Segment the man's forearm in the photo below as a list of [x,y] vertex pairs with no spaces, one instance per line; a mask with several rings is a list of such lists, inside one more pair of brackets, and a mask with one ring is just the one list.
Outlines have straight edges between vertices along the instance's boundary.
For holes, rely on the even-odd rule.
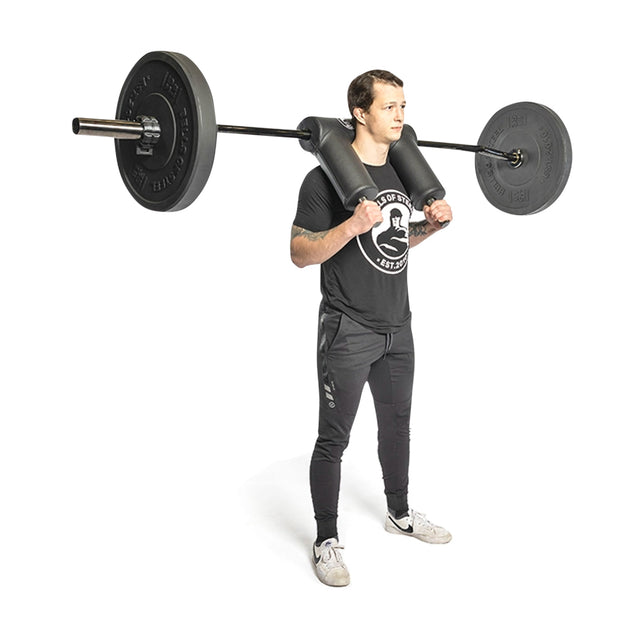
[[409,225],[409,248],[414,247],[437,231],[437,229],[427,221],[426,220],[418,222],[411,222]]
[[334,255],[348,243],[355,236],[350,232],[346,222],[326,231],[312,232],[297,226],[293,224],[291,234],[291,258],[295,265],[302,268],[306,266],[323,263]]

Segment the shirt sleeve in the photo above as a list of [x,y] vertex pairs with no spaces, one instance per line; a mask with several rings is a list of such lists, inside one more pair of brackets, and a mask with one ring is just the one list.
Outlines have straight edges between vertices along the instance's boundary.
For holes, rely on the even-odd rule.
[[342,209],[339,199],[333,187],[321,167],[317,167],[307,174],[300,188],[297,211],[293,224],[312,232],[324,231],[334,226],[335,214]]

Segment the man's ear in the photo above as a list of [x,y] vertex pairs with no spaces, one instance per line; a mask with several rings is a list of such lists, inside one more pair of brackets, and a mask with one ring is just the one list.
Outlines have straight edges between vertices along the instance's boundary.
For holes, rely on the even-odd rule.
[[353,111],[353,115],[356,120],[362,124],[365,124],[365,120],[364,116],[365,112],[362,108],[355,108]]

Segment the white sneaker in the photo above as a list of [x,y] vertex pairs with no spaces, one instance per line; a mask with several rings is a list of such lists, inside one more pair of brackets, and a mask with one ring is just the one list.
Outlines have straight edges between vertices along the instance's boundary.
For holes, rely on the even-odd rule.
[[399,519],[395,519],[388,513],[385,522],[385,530],[390,533],[412,536],[426,542],[436,544],[444,544],[449,542],[452,537],[450,533],[442,527],[435,525],[425,518],[424,514],[410,510],[408,515]]
[[344,549],[335,538],[330,538],[322,542],[320,546],[313,545],[313,557],[317,575],[320,581],[329,586],[347,586],[350,582],[350,578],[348,570],[343,561],[339,550]]

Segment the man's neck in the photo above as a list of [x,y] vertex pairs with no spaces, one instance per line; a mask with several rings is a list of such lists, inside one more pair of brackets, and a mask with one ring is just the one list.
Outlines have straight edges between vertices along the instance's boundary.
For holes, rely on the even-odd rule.
[[389,145],[385,143],[380,143],[375,141],[370,137],[358,132],[352,145],[358,156],[363,163],[374,166],[381,166],[386,163],[389,149]]

